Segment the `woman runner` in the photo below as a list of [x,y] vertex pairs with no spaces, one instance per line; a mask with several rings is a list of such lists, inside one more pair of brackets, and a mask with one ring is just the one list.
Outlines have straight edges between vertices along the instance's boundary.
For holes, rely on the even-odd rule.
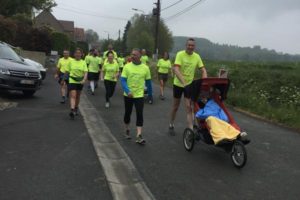
[[69,84],[68,86],[70,98],[70,103],[71,111],[69,115],[71,119],[75,119],[73,118],[78,115],[78,107],[80,99],[81,92],[84,84],[87,78],[87,75],[88,69],[85,61],[81,59],[82,57],[82,51],[79,47],[75,51],[74,58],[70,63],[70,64],[67,71],[69,75]]
[[106,94],[105,96],[106,100],[105,107],[108,108],[110,107],[110,99],[113,95],[115,90],[116,83],[119,76],[119,66],[118,62],[114,58],[114,53],[112,52],[108,52],[106,56],[107,56],[107,60],[104,64],[102,68],[101,76],[101,80],[104,80],[105,90],[106,88]]
[[[171,66],[171,61],[169,60],[169,56],[168,52],[165,52],[163,58],[159,59],[157,65],[158,74],[158,78],[160,83],[160,99],[163,100],[165,99],[164,95],[164,91],[165,83],[166,83],[168,79],[168,75],[169,71],[170,70],[172,65]],[[173,77],[173,74],[171,70],[172,75]]]
[[95,93],[95,86],[96,86],[99,79],[100,73],[99,75],[102,62],[102,58],[98,57],[98,51],[96,49],[93,51],[93,55],[89,57],[88,62],[88,80],[90,84],[90,86],[91,94],[94,95]]

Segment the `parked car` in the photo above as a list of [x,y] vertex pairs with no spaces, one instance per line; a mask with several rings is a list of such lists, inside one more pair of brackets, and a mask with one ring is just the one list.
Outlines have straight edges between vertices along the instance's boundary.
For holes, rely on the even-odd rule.
[[40,72],[42,77],[42,80],[44,80],[46,76],[46,68],[43,68],[45,67],[41,64],[35,61],[28,58],[25,58],[21,57],[21,59],[23,59],[26,64],[36,67]]
[[40,71],[35,68],[37,67],[30,66],[25,63],[15,52],[9,45],[5,43],[0,41],[0,89],[17,90],[22,91],[25,96],[31,96],[40,88],[42,77]]

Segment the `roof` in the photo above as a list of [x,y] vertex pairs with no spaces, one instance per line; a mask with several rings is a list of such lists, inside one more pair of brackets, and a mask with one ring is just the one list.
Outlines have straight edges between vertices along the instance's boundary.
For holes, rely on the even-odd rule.
[[63,27],[65,31],[68,31],[73,32],[74,30],[74,21],[59,20],[58,19],[59,22]]

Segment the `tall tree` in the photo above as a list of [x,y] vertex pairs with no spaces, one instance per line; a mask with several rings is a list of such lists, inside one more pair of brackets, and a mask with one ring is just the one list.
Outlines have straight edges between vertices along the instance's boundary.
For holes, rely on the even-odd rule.
[[93,29],[89,29],[85,31],[86,41],[87,43],[91,44],[95,42],[98,42],[99,38],[98,33],[92,30]]
[[[145,15],[140,15],[136,14],[131,20],[131,24],[132,24],[128,31],[127,40],[127,48],[130,49],[135,47],[139,48],[143,48],[147,50],[150,55],[154,52],[154,35],[153,28],[155,24],[154,21],[155,21],[153,16]],[[172,34],[169,30],[165,23],[161,19],[160,23],[159,32],[159,43],[158,47],[159,49],[159,53],[161,54],[165,51],[170,51],[172,47],[173,43]]]
[[122,49],[123,53],[127,53],[126,54],[128,53],[127,48],[127,42],[128,32],[131,26],[131,22],[129,21],[128,21],[125,27],[122,39]]
[[0,13],[1,15],[11,17],[9,16],[13,16],[19,13],[25,14],[31,16],[32,14],[33,9],[37,10],[37,11],[46,9],[50,9],[55,6],[56,6],[56,4],[54,0],[1,0]]

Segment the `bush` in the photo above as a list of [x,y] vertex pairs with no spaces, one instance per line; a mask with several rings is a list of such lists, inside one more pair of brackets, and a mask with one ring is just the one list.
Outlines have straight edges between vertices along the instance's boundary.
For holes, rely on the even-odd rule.
[[6,18],[1,15],[0,16],[0,41],[3,41],[8,43],[12,43],[14,41],[16,34],[17,30],[17,26],[14,20],[7,18]]
[[71,43],[70,39],[69,38],[66,34],[58,32],[53,32],[51,35],[51,42],[52,50],[58,51],[58,53],[62,55],[64,50],[66,49],[70,49]]

